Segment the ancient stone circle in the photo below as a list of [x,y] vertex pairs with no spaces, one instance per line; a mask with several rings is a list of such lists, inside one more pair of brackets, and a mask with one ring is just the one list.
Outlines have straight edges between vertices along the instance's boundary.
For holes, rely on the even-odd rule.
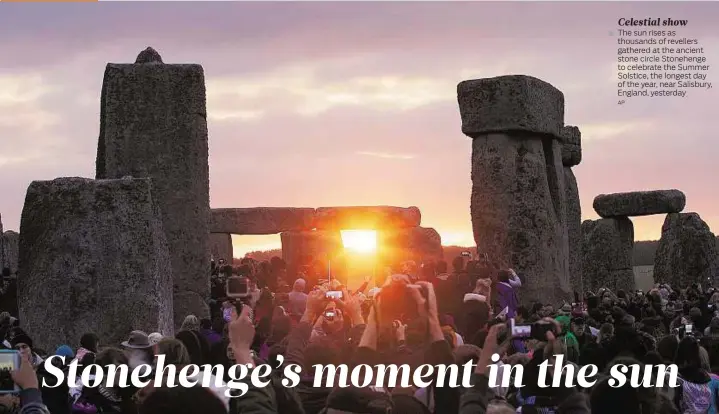
[[[155,50],[148,48],[139,54],[134,64],[108,64],[104,74],[95,179],[69,178],[32,182],[28,188],[19,233],[0,231],[0,256],[3,266],[18,272],[19,315],[27,332],[48,350],[59,344],[75,344],[82,333],[93,331],[109,342],[120,341],[133,328],[172,334],[186,315],[208,316],[210,257],[232,258],[231,235],[280,234],[284,259],[293,267],[305,256],[331,256],[341,247],[341,229],[377,229],[381,255],[399,256],[421,260],[442,258],[441,239],[434,229],[421,227],[420,209],[385,206],[361,207],[284,208],[274,207],[210,209],[208,139],[204,69],[198,64],[165,64]],[[553,86],[534,77],[519,75],[464,81],[456,88],[463,133],[472,139],[470,212],[477,249],[497,266],[512,267],[527,276],[521,294],[523,301],[539,300],[548,304],[571,299],[573,293],[601,287],[633,289],[631,257],[634,236],[631,215],[667,214],[656,259],[655,278],[678,286],[719,277],[719,266],[714,236],[697,213],[683,213],[685,194],[675,190],[599,195],[593,206],[602,219],[582,222],[578,186],[572,168],[582,163],[581,133],[577,127],[564,125],[564,94]]]

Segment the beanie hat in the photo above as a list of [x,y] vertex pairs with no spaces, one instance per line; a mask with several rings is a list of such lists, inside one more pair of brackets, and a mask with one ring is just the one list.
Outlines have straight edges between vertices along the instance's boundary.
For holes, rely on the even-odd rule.
[[9,342],[14,349],[17,345],[22,343],[27,345],[28,347],[33,348],[33,343],[31,338],[23,331],[18,330],[15,334],[15,335],[11,337]]
[[63,356],[67,358],[72,358],[74,357],[74,353],[72,349],[67,345],[60,345],[56,350],[54,355]]

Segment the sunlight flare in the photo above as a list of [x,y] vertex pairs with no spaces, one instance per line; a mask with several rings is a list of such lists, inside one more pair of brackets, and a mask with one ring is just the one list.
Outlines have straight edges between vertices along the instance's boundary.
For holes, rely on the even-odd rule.
[[358,253],[374,253],[377,248],[377,232],[373,230],[343,230],[341,232],[342,242],[345,249]]

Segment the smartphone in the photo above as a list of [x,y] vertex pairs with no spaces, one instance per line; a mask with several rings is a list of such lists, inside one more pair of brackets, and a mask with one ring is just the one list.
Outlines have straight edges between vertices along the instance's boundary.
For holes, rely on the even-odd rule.
[[342,291],[328,291],[326,294],[326,298],[329,299],[341,300],[343,297]]
[[249,289],[249,285],[247,277],[241,276],[232,276],[227,279],[226,284],[226,293],[228,297],[233,298],[244,298],[250,296]]
[[686,334],[691,334],[693,329],[693,325],[692,324],[688,324],[684,326],[685,335]]
[[517,325],[513,317],[509,321],[509,331],[512,338],[527,338],[531,337],[532,327],[531,325]]
[[461,254],[461,256],[466,257],[471,257],[471,252],[467,251],[463,251]]
[[0,394],[16,393],[20,391],[19,387],[14,382],[10,373],[15,370],[19,369],[21,361],[19,351],[15,350],[0,350]]
[[329,321],[332,321],[336,315],[336,314],[334,311],[330,310],[326,311],[325,310],[324,317],[325,319]]

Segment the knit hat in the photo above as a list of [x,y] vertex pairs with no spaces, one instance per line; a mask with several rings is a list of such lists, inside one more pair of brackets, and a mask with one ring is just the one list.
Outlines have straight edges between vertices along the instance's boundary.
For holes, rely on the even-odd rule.
[[23,331],[18,330],[15,334],[15,335],[11,337],[9,341],[13,348],[14,348],[19,344],[26,344],[27,346],[31,348],[33,347],[33,343],[31,338]]
[[67,345],[60,345],[56,350],[54,355],[63,356],[67,358],[72,358],[74,357],[74,353],[72,349]]

